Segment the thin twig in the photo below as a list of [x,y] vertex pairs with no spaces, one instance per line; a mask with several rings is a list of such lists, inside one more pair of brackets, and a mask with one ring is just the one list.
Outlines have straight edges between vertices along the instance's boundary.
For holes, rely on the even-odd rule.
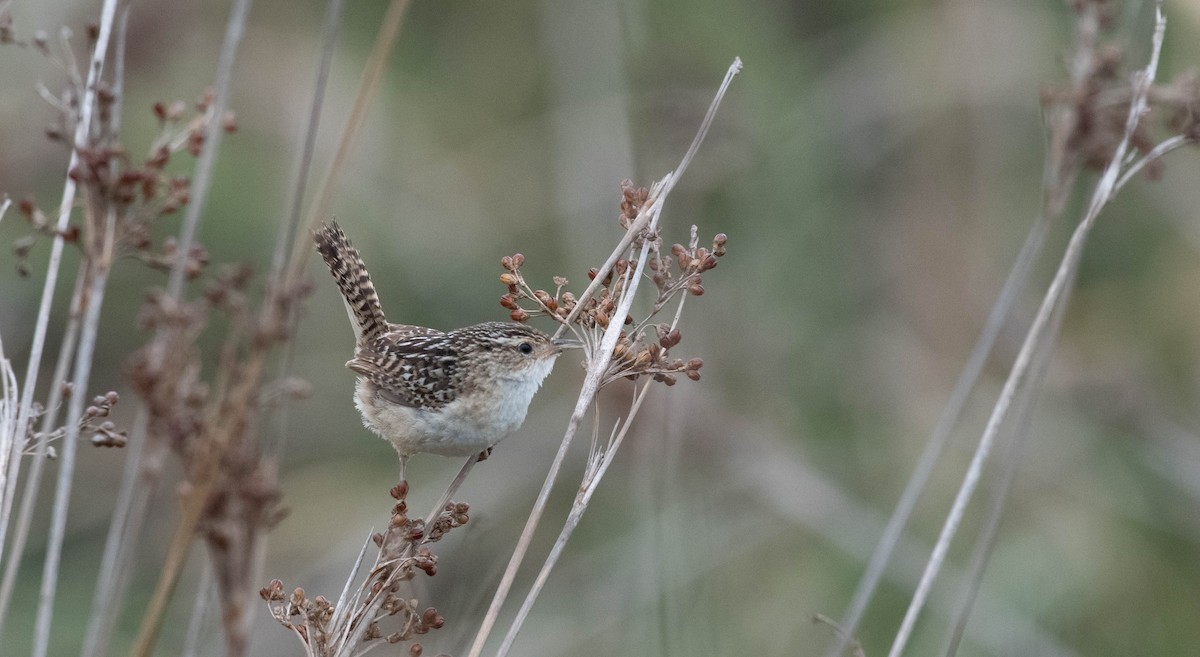
[[212,592],[215,582],[211,561],[206,559],[203,564],[202,571],[199,577],[192,609],[179,657],[197,657],[199,649],[199,644],[211,601]]
[[[557,452],[499,585],[486,615],[477,633],[468,657],[478,657],[482,652],[484,643],[498,617],[500,609],[515,579],[516,573],[526,554],[545,508],[550,493],[578,427],[598,391],[609,363],[633,298],[631,294],[624,297],[615,310],[598,348],[588,356],[589,365],[581,391]],[[662,206],[661,201],[648,209],[646,225],[652,230],[656,225]],[[656,184],[651,196],[671,177],[669,173],[665,179]],[[634,230],[638,223],[634,221],[630,227],[630,231]],[[635,278],[632,287],[636,288],[639,279]],[[644,248],[649,248],[648,241]]]
[[1181,147],[1195,143],[1195,139],[1187,135],[1175,135],[1159,143],[1144,156],[1133,163],[1127,168],[1115,184],[1115,191],[1121,190],[1128,181],[1148,164]]
[[446,504],[449,503],[452,497],[467,477],[474,466],[479,460],[479,455],[472,455],[466,459],[456,476],[438,499],[431,511],[426,517],[425,522],[426,530],[433,527],[434,523],[442,513]]
[[561,556],[566,545],[586,510],[591,498],[608,468],[615,459],[616,452],[622,443],[653,381],[648,379],[636,393],[628,415],[620,424],[620,428],[605,450],[594,468],[589,467],[589,473],[556,540],[507,632],[496,657],[506,657],[534,604],[544,587],[549,575]]
[[826,657],[835,657],[844,653],[879,585],[920,496],[925,489],[976,384],[999,335],[1015,303],[1027,286],[1029,277],[1045,243],[1045,237],[1052,222],[1044,213],[1035,220],[995,302],[933,430],[868,562],[843,619],[842,626],[846,631],[837,634]]
[[109,207],[104,225],[103,250],[93,261],[86,262],[91,280],[84,298],[85,312],[82,320],[79,346],[75,358],[72,378],[73,392],[68,401],[66,431],[61,446],[49,537],[46,550],[32,650],[33,657],[45,657],[48,653],[62,547],[65,537],[66,525],[73,479],[76,448],[79,441],[80,426],[74,419],[82,416],[87,394],[98,331],[99,319],[113,258],[116,226],[116,209]]
[[1159,0],[1156,4],[1156,23],[1150,61],[1145,69],[1134,76],[1134,92],[1124,133],[1097,185],[1086,213],[1073,233],[1059,267],[1028,332],[987,424],[941,532],[889,652],[889,657],[900,657],[941,567],[948,549],[976,487],[996,436],[1011,407],[1015,394],[1029,373],[1033,355],[1040,348],[1042,342],[1052,337],[1047,329],[1058,305],[1065,302],[1074,281],[1085,243],[1100,211],[1113,197],[1122,162],[1134,132],[1147,107],[1147,91],[1156,73],[1166,23]]
[[70,312],[52,377],[40,432],[24,483],[21,504],[19,508],[3,579],[0,583],[0,637],[2,639],[7,619],[7,614],[23,557],[49,451],[48,444],[51,432],[58,426],[65,381],[70,368],[77,344],[82,314],[82,300],[84,296],[86,269],[79,268],[69,308]]
[[[740,57],[736,57],[730,66],[694,138],[679,165],[672,174],[666,177],[661,188],[651,190],[643,207],[643,211],[631,222],[628,230],[598,270],[597,274],[578,298],[589,299],[597,292],[607,274],[649,222],[648,210],[654,205],[663,201],[673,188],[678,178],[689,166],[710,128],[718,107],[732,80],[741,70],[743,65]],[[583,304],[578,304],[567,316],[553,335],[556,339],[561,336],[567,326],[572,325],[574,321],[583,310]]]
[[[197,164],[196,181],[192,189],[192,198],[181,229],[178,250],[180,257],[173,265],[168,283],[168,296],[173,299],[181,299],[185,270],[184,263],[191,246],[211,181],[212,171],[222,132],[222,118],[228,103],[228,95],[238,49],[245,31],[246,19],[251,4],[251,0],[236,0],[232,6],[224,35],[214,83],[213,116],[207,128],[202,152]],[[196,503],[195,499],[207,494],[212,482],[200,481],[181,514],[178,527],[149,607],[143,617],[133,654],[149,657],[156,639],[167,603],[185,559],[204,499]],[[239,383],[247,385],[256,380],[259,372],[254,362],[247,365],[247,379]],[[165,339],[156,339],[153,351],[165,348]],[[202,462],[196,472],[203,473],[206,463]],[[210,454],[206,454],[208,460],[214,457]]]
[[1054,344],[1060,331],[1067,304],[1062,302],[1055,310],[1048,329],[1050,336],[1033,356],[1032,374],[1017,395],[1009,423],[1011,427],[1000,478],[990,496],[987,517],[974,546],[966,571],[961,579],[959,600],[953,612],[952,628],[945,652],[946,657],[953,657],[963,636],[981,585],[983,576],[997,538],[1003,512],[1023,454],[1023,449],[1029,434],[1036,391],[1041,388],[1050,362]]
[[[334,192],[337,188],[348,157],[365,120],[366,113],[378,89],[389,55],[393,48],[410,0],[391,0],[364,69],[351,113],[341,135],[334,158],[317,194],[317,198],[305,224],[306,228],[310,229],[327,216]],[[307,261],[303,256],[312,247],[309,239],[295,239],[286,278],[293,280],[298,279]]]
[[[107,534],[83,645],[81,657],[105,657],[121,607],[129,572],[129,562],[136,550],[122,548],[133,545],[134,537],[140,535],[141,521],[145,517],[144,510],[155,487],[153,482],[143,480],[141,476],[143,450],[147,448],[145,437],[148,431],[149,411],[142,405],[136,412],[130,433],[135,438],[129,441],[124,468]],[[135,504],[135,492],[144,489],[143,504]]]
[[[651,243],[648,239],[644,245],[637,275],[630,280],[627,291],[615,309],[598,347],[588,355],[588,368],[581,391],[559,447],[512,555],[470,649],[467,657],[479,657],[528,550],[567,452],[579,425],[595,398],[609,364],[640,279],[640,271]],[[716,111],[733,77],[742,69],[741,58],[734,58],[697,134],[677,169],[651,187],[647,200],[604,265],[579,299],[588,299],[594,293],[616,261],[643,230],[655,228],[667,195],[673,187],[678,176],[688,165],[706,135]],[[568,324],[577,316],[584,304],[580,303],[567,319]],[[554,336],[560,336],[565,327],[561,324]]]
[[228,104],[228,99],[238,48],[245,31],[245,18],[250,6],[250,0],[237,0],[231,9],[219,57],[213,86],[214,94],[210,108],[211,116],[205,131],[203,147],[195,166],[193,184],[190,190],[190,198],[180,229],[177,248],[177,261],[170,271],[167,287],[167,295],[173,299],[181,298],[187,270],[186,262],[189,257],[211,184],[216,157],[224,131],[223,120]]
[[[49,317],[65,243],[64,237],[74,203],[77,186],[72,177],[67,174],[48,264],[46,276],[32,339],[17,423],[18,428],[28,426],[33,411],[33,397],[41,364],[49,322]],[[118,0],[105,0],[101,13],[100,26],[75,127],[72,149],[67,168],[68,173],[79,165],[79,150],[87,146],[92,116],[96,103],[96,84],[101,78]],[[8,468],[0,472],[0,493],[4,496],[0,502],[0,557],[6,541],[7,530],[20,463],[20,451],[10,451]],[[12,450],[20,450],[19,446],[14,445]]]

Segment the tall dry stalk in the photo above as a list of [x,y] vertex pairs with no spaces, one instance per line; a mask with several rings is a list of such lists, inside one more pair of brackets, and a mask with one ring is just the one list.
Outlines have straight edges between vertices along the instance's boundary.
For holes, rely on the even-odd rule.
[[[981,478],[983,467],[1001,430],[1012,419],[1014,407],[1021,416],[1027,411],[1020,401],[1022,394],[1032,394],[1051,353],[1063,309],[1069,300],[1087,239],[1100,213],[1135,172],[1155,163],[1166,152],[1195,140],[1196,130],[1193,116],[1182,127],[1182,133],[1152,148],[1146,144],[1148,133],[1144,120],[1147,114],[1165,33],[1166,20],[1161,1],[1155,3],[1155,22],[1149,61],[1145,68],[1134,72],[1128,82],[1128,109],[1117,141],[1092,147],[1107,148],[1105,163],[1083,216],[1073,232],[1054,276],[1018,354],[977,446],[958,492],[889,652],[889,657],[901,657],[922,608],[945,559],[950,544],[957,533],[967,506]],[[984,533],[984,549],[995,537]],[[968,593],[963,599],[968,608],[973,596]],[[1134,147],[1141,151],[1141,156],[1129,155]],[[952,654],[957,642],[952,640],[949,649]],[[1099,115],[1103,107],[1090,108]]]

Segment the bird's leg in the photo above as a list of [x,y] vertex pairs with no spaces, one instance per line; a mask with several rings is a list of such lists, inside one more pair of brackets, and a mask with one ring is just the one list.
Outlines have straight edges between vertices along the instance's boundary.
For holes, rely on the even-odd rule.
[[[475,464],[482,459],[479,454],[468,457],[453,481],[442,495],[430,514],[426,517],[425,526],[428,532],[438,518],[451,498],[457,491]],[[491,452],[490,447],[486,452]]]
[[403,484],[407,483],[406,476],[406,466],[408,458],[407,456],[401,455],[399,458],[400,469],[399,478],[399,483]]

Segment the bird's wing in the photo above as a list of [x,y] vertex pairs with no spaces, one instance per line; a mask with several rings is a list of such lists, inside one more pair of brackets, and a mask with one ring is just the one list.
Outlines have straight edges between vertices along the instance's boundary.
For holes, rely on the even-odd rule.
[[452,342],[445,334],[431,330],[416,334],[400,332],[387,334],[358,349],[354,358],[347,363],[347,367],[374,383],[389,400],[402,405],[417,408],[438,408],[452,401],[456,395],[460,370],[457,353]]

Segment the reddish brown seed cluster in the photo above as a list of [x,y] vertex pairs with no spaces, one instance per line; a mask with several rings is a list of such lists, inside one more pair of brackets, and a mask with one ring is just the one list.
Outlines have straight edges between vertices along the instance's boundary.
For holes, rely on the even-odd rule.
[[[191,201],[191,180],[168,171],[173,155],[184,150],[196,157],[203,148],[209,124],[218,118],[213,116],[213,91],[207,90],[194,106],[194,112],[189,115],[187,105],[182,101],[154,103],[152,111],[160,126],[160,133],[142,160],[131,156],[108,124],[107,111],[117,100],[112,90],[102,83],[97,84],[98,129],[88,144],[75,149],[79,159],[67,174],[79,186],[86,203],[92,208],[117,210],[115,245],[122,254],[131,253],[156,269],[169,269],[177,256],[173,243],[165,243],[160,251],[155,250],[151,235],[154,221],[178,211]],[[88,250],[99,250],[99,227],[87,224],[87,217],[106,216],[106,212],[86,212],[84,226],[73,225],[58,232],[33,198],[25,198],[17,206],[33,230],[33,235],[18,239],[14,244],[18,272],[27,276],[26,258],[40,236],[50,237],[59,236]],[[202,246],[194,245],[189,253],[185,269],[190,279],[198,277],[207,261]],[[67,117],[59,116],[58,124],[47,129],[46,136],[69,147],[73,146],[73,136],[66,126]],[[226,132],[236,131],[236,118],[230,111],[219,119]]]
[[686,360],[670,357],[669,350],[681,341],[680,329],[664,324],[654,326],[658,338],[657,342],[642,343],[632,341],[627,335],[623,334],[614,349],[613,363],[610,367],[609,380],[619,377],[635,378],[640,375],[652,375],[655,381],[671,386],[677,382],[677,374],[682,374],[695,382],[701,379],[700,369],[703,365],[702,359],[694,358]]
[[[350,606],[341,614],[352,613],[351,623],[367,623],[362,642],[381,641],[392,644],[406,642],[444,626],[445,620],[434,607],[420,608],[418,600],[401,595],[401,583],[411,579],[419,571],[433,577],[437,572],[437,558],[429,546],[450,531],[468,523],[469,505],[461,502],[449,502],[428,530],[423,520],[409,518],[406,498],[410,488],[405,480],[388,491],[395,501],[387,530],[371,537],[379,550],[379,556],[369,578],[358,595],[347,602]],[[295,631],[313,655],[344,654],[337,642],[346,638],[335,624],[338,610],[324,596],[308,597],[300,587],[287,594],[281,581],[273,580],[259,591],[275,619],[286,628]],[[420,643],[412,642],[407,650],[410,657],[420,657],[424,649]],[[385,634],[382,623],[397,625],[400,629]]]
[[[699,381],[702,360],[695,358],[688,360],[672,357],[670,352],[681,340],[680,330],[672,324],[650,324],[651,320],[674,299],[681,299],[681,295],[700,296],[705,292],[701,275],[716,267],[726,252],[727,236],[723,233],[715,234],[710,246],[700,247],[694,226],[687,246],[674,243],[668,256],[661,253],[662,241],[656,230],[642,229],[634,239],[627,257],[618,259],[602,276],[598,268],[589,269],[587,276],[593,290],[585,300],[564,289],[569,281],[555,275],[553,292],[529,286],[521,271],[525,258],[520,254],[502,257],[500,281],[507,289],[499,300],[513,321],[524,322],[535,316],[548,316],[576,331],[592,331],[595,342],[609,326],[643,249],[647,249],[646,272],[657,287],[657,296],[643,319],[627,312],[622,331],[615,347],[606,382],[623,377],[633,379],[645,375],[672,386],[680,375]],[[649,200],[649,191],[624,180],[620,205],[619,224],[628,231]]]
[[618,221],[622,228],[628,229],[648,199],[649,191],[647,187],[635,187],[631,180],[626,179],[621,182],[622,198],[620,205],[620,213],[618,217]]
[[125,447],[128,434],[126,430],[118,430],[112,421],[107,420],[97,423],[96,419],[109,417],[112,409],[119,401],[119,394],[114,391],[110,391],[105,394],[94,397],[90,405],[84,410],[84,417],[81,425],[83,429],[93,432],[91,443],[98,447]]

